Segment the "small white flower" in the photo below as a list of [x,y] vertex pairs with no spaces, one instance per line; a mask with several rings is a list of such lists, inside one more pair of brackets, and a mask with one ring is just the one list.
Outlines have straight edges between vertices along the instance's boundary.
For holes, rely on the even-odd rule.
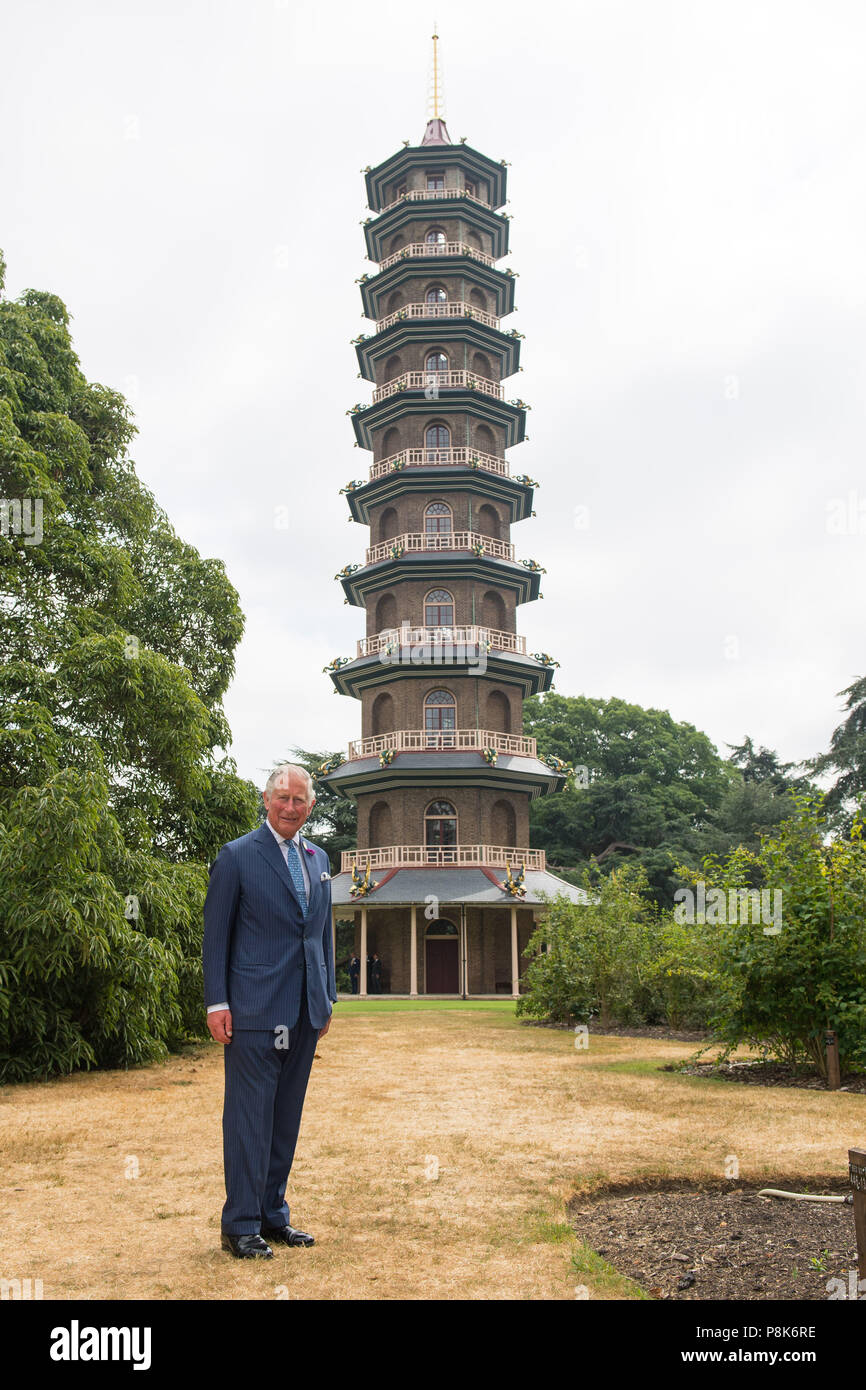
[[322,872],[320,881],[330,880],[331,876],[328,872]]

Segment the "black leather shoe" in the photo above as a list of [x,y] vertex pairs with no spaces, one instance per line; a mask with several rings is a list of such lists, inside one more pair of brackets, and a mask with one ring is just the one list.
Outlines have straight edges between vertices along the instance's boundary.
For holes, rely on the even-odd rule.
[[230,1251],[236,1258],[273,1258],[273,1252],[259,1234],[234,1235],[223,1232],[221,1236],[221,1245],[223,1250]]
[[262,1235],[273,1241],[296,1247],[300,1246],[307,1247],[314,1245],[315,1241],[313,1236],[289,1225],[277,1228],[269,1227],[262,1227]]

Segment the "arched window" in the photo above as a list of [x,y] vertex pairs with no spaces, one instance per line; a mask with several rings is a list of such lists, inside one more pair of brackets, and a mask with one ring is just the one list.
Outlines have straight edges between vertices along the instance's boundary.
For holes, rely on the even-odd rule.
[[426,292],[425,301],[428,305],[435,305],[447,303],[447,292],[444,287],[438,285],[429,287]]
[[453,531],[453,520],[451,508],[445,503],[438,501],[429,504],[425,509],[424,516],[424,529],[426,535],[449,534]]
[[451,627],[454,623],[454,603],[453,596],[447,591],[443,589],[435,589],[426,595],[424,605],[424,622],[426,627]]
[[459,935],[457,926],[453,923],[446,919],[437,918],[431,921],[425,932],[425,937],[456,937]]
[[435,350],[427,355],[425,359],[425,370],[429,373],[439,373],[448,371],[448,358],[445,353],[439,350]]
[[446,461],[440,456],[443,451],[450,450],[451,440],[450,430],[445,424],[435,423],[428,426],[425,432],[425,439],[426,461],[433,464]]
[[452,693],[444,689],[437,689],[428,693],[424,700],[425,746],[431,748],[453,747],[455,743],[456,715],[456,700]]
[[[437,800],[430,803],[425,812],[425,844],[428,849],[445,850],[457,846],[457,817],[456,810],[450,802]],[[449,857],[452,863],[453,857]]]
[[444,245],[446,242],[446,235],[443,229],[435,227],[428,230],[425,237],[425,241],[428,245]]

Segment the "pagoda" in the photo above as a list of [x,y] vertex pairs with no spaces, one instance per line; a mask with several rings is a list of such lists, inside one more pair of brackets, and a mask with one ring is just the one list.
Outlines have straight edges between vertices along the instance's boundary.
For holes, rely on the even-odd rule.
[[353,521],[370,529],[366,554],[338,575],[348,602],[364,610],[367,627],[354,658],[338,658],[327,668],[338,692],[361,701],[361,737],[323,768],[317,779],[358,802],[357,850],[345,853],[331,886],[335,920],[354,920],[362,997],[368,994],[367,960],[378,953],[384,992],[409,997],[519,995],[525,945],[549,897],[563,892],[571,901],[585,901],[582,891],[547,872],[544,852],[529,845],[529,804],[533,798],[561,790],[569,771],[557,759],[539,759],[534,739],[523,736],[522,700],[550,688],[555,662],[545,652],[530,653],[517,628],[517,607],[538,598],[542,566],[516,553],[511,526],[532,516],[534,480],[514,472],[505,452],[524,440],[527,406],[502,385],[519,370],[521,335],[501,325],[514,308],[515,274],[499,264],[508,251],[505,165],[461,142],[453,145],[439,107],[436,42],[434,35],[434,106],[422,140],[365,171],[370,218],[364,224],[368,257],[379,269],[360,280],[364,314],[376,326],[355,341],[361,376],[373,384],[372,402],[350,410],[357,444],[371,453],[370,474],[343,487]]

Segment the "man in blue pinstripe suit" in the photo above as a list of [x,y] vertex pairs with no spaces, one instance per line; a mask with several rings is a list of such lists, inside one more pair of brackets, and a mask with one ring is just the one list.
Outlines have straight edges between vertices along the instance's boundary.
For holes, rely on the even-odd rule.
[[222,1247],[240,1258],[273,1257],[268,1240],[294,1246],[314,1245],[313,1236],[292,1226],[285,1191],[295,1149],[305,1094],[317,1041],[327,1033],[336,992],[331,930],[331,889],[328,856],[298,833],[315,804],[310,777],[303,768],[285,764],[273,771],[262,794],[268,817],[262,826],[223,846],[211,869],[204,910],[203,967],[208,1027],[213,1037],[225,1046],[225,1088],[223,1134],[226,1200],[222,1213]]

